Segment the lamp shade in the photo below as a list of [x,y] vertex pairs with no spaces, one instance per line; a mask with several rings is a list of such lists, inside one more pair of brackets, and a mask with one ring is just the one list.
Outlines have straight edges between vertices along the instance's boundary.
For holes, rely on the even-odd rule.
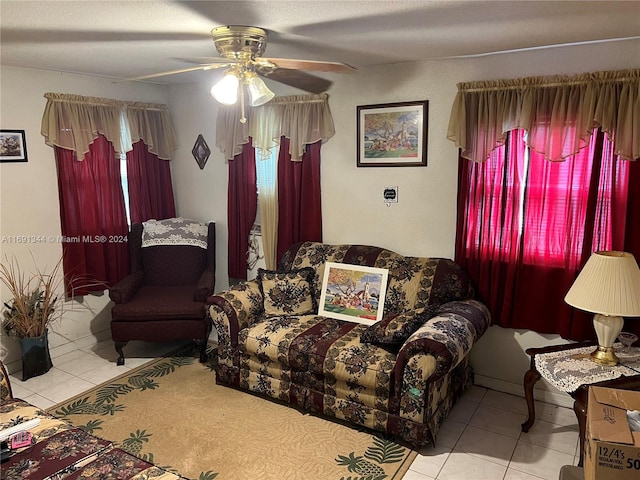
[[217,102],[227,105],[231,105],[236,103],[238,95],[239,80],[237,76],[231,72],[227,72],[220,81],[211,88],[211,94]]
[[565,297],[565,302],[572,306],[585,311],[610,316],[620,316],[635,317],[640,316],[640,269],[633,255],[627,252],[611,251],[600,251],[592,254]]
[[249,94],[249,104],[254,107],[262,105],[270,101],[275,95],[267,86],[262,79],[255,75],[249,77],[247,83],[247,87]]

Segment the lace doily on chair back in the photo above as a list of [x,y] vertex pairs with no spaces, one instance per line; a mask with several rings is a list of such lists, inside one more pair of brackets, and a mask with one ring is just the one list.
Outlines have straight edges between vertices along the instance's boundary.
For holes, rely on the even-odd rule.
[[187,245],[196,246],[205,249],[207,248],[208,225],[207,224],[184,218],[179,217],[161,220],[150,220],[143,223],[142,248],[147,247],[161,245]]

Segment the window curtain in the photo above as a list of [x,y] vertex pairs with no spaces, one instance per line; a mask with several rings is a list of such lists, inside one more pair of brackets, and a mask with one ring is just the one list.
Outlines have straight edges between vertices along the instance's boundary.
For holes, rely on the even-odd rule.
[[[286,155],[291,163],[304,163],[308,145],[318,144],[312,148],[314,153],[317,149],[318,165],[320,146],[336,133],[328,101],[329,96],[325,93],[317,95],[300,95],[277,97],[267,104],[246,110],[246,122],[241,122],[242,113],[240,105],[221,106],[218,113],[216,128],[216,144],[229,161],[242,152],[251,137],[259,158],[269,156],[272,149],[280,147],[279,155]],[[282,221],[283,213],[274,210],[284,204],[277,198],[284,188],[278,185],[277,194],[269,195],[263,206],[263,196],[260,200],[263,247],[266,266],[275,268],[281,247],[290,239],[280,241],[281,229],[278,224]],[[320,185],[319,166],[315,166],[319,174],[308,177],[318,182],[310,192],[319,192]],[[300,200],[304,197],[298,194],[283,201],[289,210],[293,209],[290,202],[294,198]],[[304,227],[318,232],[316,213],[310,217],[314,223],[314,227]],[[300,236],[289,229],[288,238]],[[319,204],[313,211],[320,215]],[[294,173],[287,173],[289,177],[294,178]],[[307,217],[303,217],[303,223],[308,222]],[[287,139],[286,145],[282,143],[282,139]]]
[[640,169],[637,162],[621,161],[614,153],[614,145],[602,131],[593,133],[589,146],[563,162],[548,162],[542,154],[529,151],[530,157],[526,162],[526,134],[522,129],[508,133],[505,144],[493,150],[486,162],[472,162],[460,157],[459,167],[458,212],[456,246],[456,260],[467,269],[492,313],[494,323],[503,327],[528,329],[543,333],[555,333],[572,340],[593,339],[592,315],[570,307],[563,300],[578,273],[593,251],[617,249],[640,253],[637,216],[640,206],[639,197],[629,185],[640,180]]
[[129,262],[128,245],[126,241],[128,230],[124,201],[120,178],[120,161],[112,144],[103,135],[99,135],[89,146],[89,151],[83,155],[84,161],[80,161],[74,151],[56,146],[54,149],[57,166],[61,221],[61,232],[65,239],[63,243],[63,266],[67,296],[84,295],[93,291],[103,291],[128,274]]
[[295,243],[305,241],[322,241],[322,224],[320,178],[320,142],[308,145],[301,162],[292,162],[289,152],[289,139],[282,137],[278,162],[278,207],[279,215],[277,245],[277,258],[281,258],[288,248]]
[[613,142],[615,154],[626,160],[640,159],[640,69],[615,71],[589,73],[573,76],[533,77],[509,80],[460,83],[452,108],[447,135],[461,149],[463,158],[479,162],[487,160],[492,150],[505,143],[507,132],[516,129],[523,129],[528,132],[527,145],[550,161],[560,161],[570,157],[588,145],[594,128],[601,127]]
[[113,144],[116,153],[124,153],[133,150],[133,143],[143,140],[150,152],[165,160],[171,160],[176,147],[174,131],[168,110],[167,105],[133,102],[128,102],[110,99],[69,94],[46,93],[44,96],[47,100],[41,124],[41,133],[48,145],[61,147],[76,152],[77,158],[81,161],[89,150],[89,146],[100,133]]
[[[47,101],[41,123],[41,132],[47,144],[54,147],[57,164],[61,214],[61,227],[63,235],[79,239],[80,246],[73,242],[63,242],[63,264],[67,294],[81,295],[89,291],[105,289],[129,272],[127,242],[118,242],[122,235],[126,236],[128,231],[120,171],[120,155],[131,151],[129,167],[132,173],[131,193],[138,218],[158,212],[149,212],[149,205],[162,204],[165,208],[163,215],[171,211],[173,201],[167,187],[170,183],[168,162],[172,157],[175,149],[174,132],[166,105],[131,102],[69,94],[46,93]],[[140,165],[133,165],[134,159],[147,158],[149,153],[162,160],[162,164],[151,168],[148,160]],[[106,245],[94,245],[96,236],[107,239]],[[83,288],[77,286],[88,282],[94,286]],[[140,176],[153,173],[153,178],[144,179]],[[70,278],[77,278],[80,282],[73,283]],[[163,190],[149,192],[157,187]]]
[[216,131],[216,145],[224,154],[226,160],[231,160],[243,150],[243,145],[248,142],[250,136],[253,140],[253,146],[265,157],[271,149],[277,148],[282,136],[290,139],[288,151],[291,155],[292,161],[301,161],[307,145],[320,141],[324,143],[336,133],[328,101],[328,93],[313,95],[300,95],[277,97],[266,104],[248,109],[246,113],[247,121],[243,123],[240,120],[242,113],[239,105],[220,106],[217,118]]
[[249,244],[249,235],[256,216],[257,206],[256,174],[255,151],[251,141],[243,145],[242,152],[236,155],[232,161],[228,162],[229,173],[228,188],[228,272],[229,278],[247,280],[247,260]]
[[161,219],[176,217],[175,205],[169,161],[159,159],[157,155],[150,152],[148,147],[142,140],[133,144],[133,149],[126,154],[127,174],[129,194],[129,207],[131,223],[139,223],[151,219]]

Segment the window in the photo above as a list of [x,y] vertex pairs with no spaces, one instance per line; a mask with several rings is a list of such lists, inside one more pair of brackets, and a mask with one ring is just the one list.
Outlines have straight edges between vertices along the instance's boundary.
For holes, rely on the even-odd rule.
[[[472,209],[473,223],[477,228],[476,234],[467,237],[467,248],[477,249],[490,258],[500,258],[503,251],[515,249],[522,251],[523,262],[528,264],[575,268],[579,267],[585,245],[585,236],[593,235],[593,250],[612,250],[612,209],[615,181],[625,176],[627,162],[614,162],[613,146],[604,133],[593,134],[589,147],[563,162],[550,162],[526,145],[526,132],[522,130],[509,132],[506,143],[494,151],[487,162],[481,166],[483,173],[475,179],[481,183],[473,187],[480,191],[477,207]],[[588,200],[594,189],[597,190],[595,208],[589,208]]]
[[258,193],[266,188],[274,188],[276,187],[278,151],[275,147],[266,153],[268,153],[266,157],[262,157],[262,152],[257,150],[256,160],[257,182]]
[[612,143],[602,131],[594,132],[589,145],[562,162],[552,162],[526,145],[526,133],[520,129],[508,133],[505,144],[494,150],[486,162],[473,162],[461,158],[458,199],[458,219],[456,237],[456,260],[466,268],[492,314],[494,323],[504,327],[529,329],[542,333],[558,333],[565,338],[584,340],[593,335],[590,323],[579,318],[579,313],[565,304],[564,297],[576,275],[594,250],[624,250],[631,238],[630,214],[628,210],[630,162],[621,160],[615,155]]
[[271,199],[275,199],[277,180],[277,172],[278,150],[276,147],[267,152],[267,157],[262,157],[263,151],[256,151],[256,173],[257,181],[258,203],[259,207],[257,211],[255,224],[260,225],[261,210],[265,203]]
[[131,226],[130,204],[128,182],[127,164],[126,153],[120,153],[120,166],[121,182],[124,198],[124,203],[126,212],[127,222],[128,225]]

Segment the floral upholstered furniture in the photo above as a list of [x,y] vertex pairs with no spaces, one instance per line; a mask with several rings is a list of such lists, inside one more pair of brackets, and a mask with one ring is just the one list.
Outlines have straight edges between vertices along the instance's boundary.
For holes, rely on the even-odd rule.
[[38,424],[28,429],[33,437],[33,444],[11,451],[9,459],[3,461],[1,468],[1,480],[39,480],[43,479],[70,480],[94,479],[147,480],[180,480],[185,478],[167,471],[117,448],[110,442],[92,435],[22,400],[13,397],[9,378],[2,362],[0,362],[0,431],[4,431],[28,421],[39,420]]
[[[469,351],[490,325],[490,316],[485,306],[473,298],[474,290],[464,270],[450,259],[406,257],[385,249],[371,246],[339,245],[307,242],[292,246],[282,258],[278,272],[260,271],[257,279],[239,284],[209,298],[210,311],[219,341],[216,383],[240,388],[280,400],[307,411],[340,419],[392,435],[417,447],[434,441],[439,428],[460,396],[472,383],[472,370],[469,364]],[[325,262],[345,263],[389,269],[383,320],[373,325],[358,323],[317,316]]]

